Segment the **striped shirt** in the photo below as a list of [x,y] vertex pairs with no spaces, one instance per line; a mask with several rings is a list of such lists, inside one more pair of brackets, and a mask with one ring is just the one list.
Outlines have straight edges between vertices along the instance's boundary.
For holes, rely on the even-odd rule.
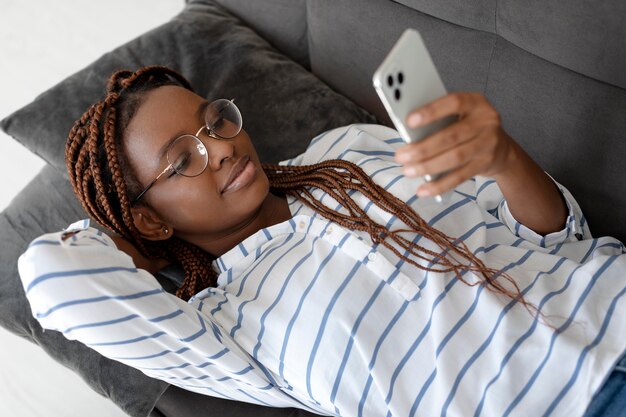
[[[414,196],[419,180],[405,178],[393,155],[402,142],[394,130],[378,125],[353,125],[329,131],[315,138],[305,153],[283,164],[309,164],[334,157],[357,163],[379,184],[409,204],[432,226],[462,240],[486,265],[502,270],[515,279],[526,300],[540,308],[547,324],[520,305],[479,285],[469,286],[452,273],[427,273],[396,256],[391,250],[373,243],[367,234],[349,230],[323,218],[295,199],[288,200],[293,218],[257,232],[214,261],[219,273],[218,286],[198,293],[187,303],[165,292],[152,275],[138,268],[107,236],[79,221],[64,232],[46,234],[33,242],[19,260],[19,269],[33,314],[45,328],[57,330],[107,356],[143,371],[147,375],[198,393],[277,407],[300,407],[319,414],[343,416],[580,416],[626,348],[626,259],[622,243],[610,237],[592,239],[579,206],[566,189],[560,187],[570,209],[563,231],[541,237],[515,220],[493,179],[476,177],[458,186],[443,204]],[[376,207],[359,192],[351,195],[376,221],[393,230],[405,228],[403,222]],[[438,249],[422,235],[405,233],[414,242],[432,250]],[[326,204],[343,210],[333,198],[320,190],[311,191]],[[463,279],[473,284],[478,278],[467,272]]]

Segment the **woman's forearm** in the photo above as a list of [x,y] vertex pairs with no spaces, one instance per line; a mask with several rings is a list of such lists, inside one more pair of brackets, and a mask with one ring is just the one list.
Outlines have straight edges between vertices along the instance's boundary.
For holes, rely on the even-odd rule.
[[541,168],[517,143],[513,142],[510,152],[509,162],[507,168],[494,176],[507,202],[510,212],[517,221],[539,234],[544,235],[562,230],[565,225],[568,211],[565,201],[556,184]]

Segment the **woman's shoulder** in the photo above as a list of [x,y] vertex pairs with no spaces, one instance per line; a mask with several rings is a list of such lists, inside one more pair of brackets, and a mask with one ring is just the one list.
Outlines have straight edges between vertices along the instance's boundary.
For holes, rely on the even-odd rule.
[[18,260],[18,271],[26,289],[32,286],[40,277],[55,274],[61,271],[80,270],[102,266],[114,258],[125,257],[123,253],[119,251],[109,236],[90,226],[89,220],[85,219],[72,224],[63,230],[42,235],[32,241]]
[[323,132],[312,139],[306,151],[294,158],[281,162],[286,165],[307,165],[330,159],[350,159],[349,154],[379,154],[393,157],[395,150],[404,143],[397,131],[387,126],[376,124],[352,124],[345,126],[339,127]]

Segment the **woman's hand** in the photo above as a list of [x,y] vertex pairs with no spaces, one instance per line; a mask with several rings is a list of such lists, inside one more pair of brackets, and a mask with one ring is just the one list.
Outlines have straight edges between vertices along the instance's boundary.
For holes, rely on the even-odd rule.
[[563,229],[567,213],[567,207],[560,192],[554,183],[530,157],[502,128],[499,114],[481,93],[454,93],[443,97],[409,114],[406,122],[412,129],[448,116],[458,115],[458,121],[419,142],[405,145],[396,152],[396,160],[403,165],[404,174],[408,176],[421,176],[446,172],[446,175],[432,182],[424,184],[416,191],[418,196],[440,195],[476,175],[489,176],[496,180],[514,217],[521,223],[540,234],[546,234]]
[[423,185],[416,191],[419,196],[442,194],[475,175],[495,176],[508,168],[510,159],[514,158],[514,141],[502,129],[499,114],[483,96],[477,93],[454,93],[443,97],[409,114],[406,121],[409,127],[414,128],[429,124],[439,119],[449,116],[458,116],[458,121],[435,133],[422,141],[406,145],[397,151],[396,160],[404,165],[404,175],[412,177],[437,174],[448,171],[446,175],[437,180]]
[[168,260],[153,258],[149,258],[142,254],[136,247],[136,246],[126,239],[120,236],[114,235],[115,236],[110,236],[116,245],[118,249],[124,252],[132,258],[134,263],[137,268],[143,269],[153,274],[154,274],[169,264]]

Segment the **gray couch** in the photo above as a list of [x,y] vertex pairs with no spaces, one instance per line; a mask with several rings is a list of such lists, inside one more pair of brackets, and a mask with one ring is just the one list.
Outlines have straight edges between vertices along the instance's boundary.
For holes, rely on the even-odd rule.
[[[612,235],[626,242],[626,225],[621,222],[621,210],[626,210],[626,176],[622,175],[626,144],[626,3],[622,0],[595,2],[576,0],[396,0],[190,0],[175,19],[103,56],[88,67],[40,95],[37,99],[1,122],[2,129],[50,163],[0,216],[0,325],[42,346],[52,357],[79,373],[91,386],[133,416],[191,416],[214,415],[302,416],[311,414],[298,410],[265,408],[197,395],[149,378],[136,371],[102,357],[77,342],[69,342],[56,332],[44,332],[31,317],[16,271],[16,260],[31,239],[46,231],[57,230],[85,215],[72,194],[64,171],[63,144],[71,124],[89,104],[101,97],[106,76],[116,69],[155,64],[174,66],[189,78],[199,94],[209,97],[236,97],[244,115],[244,124],[265,160],[277,161],[302,151],[311,137],[329,128],[355,122],[389,122],[371,86],[372,73],[403,30],[412,26],[420,31],[449,91],[476,91],[484,93],[501,114],[505,128],[552,175],[572,191],[581,204],[594,235]],[[176,271],[164,271],[159,277],[166,289],[173,290],[179,277]]]

